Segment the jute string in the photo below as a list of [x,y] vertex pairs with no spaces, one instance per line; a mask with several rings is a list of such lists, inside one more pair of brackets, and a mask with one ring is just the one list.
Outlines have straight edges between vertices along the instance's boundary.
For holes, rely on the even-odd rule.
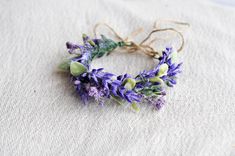
[[114,35],[115,38],[123,42],[128,46],[126,46],[122,47],[124,48],[129,52],[135,52],[139,51],[142,52],[147,55],[153,57],[159,57],[160,55],[160,53],[154,49],[151,45],[152,44],[158,40],[155,38],[151,40],[150,40],[152,35],[159,32],[172,32],[177,34],[181,41],[181,43],[177,51],[178,52],[182,51],[182,50],[184,46],[184,37],[182,33],[176,29],[172,27],[162,28],[158,28],[158,25],[160,22],[165,23],[180,25],[189,27],[190,25],[187,23],[177,21],[169,20],[162,20],[158,22],[155,22],[152,31],[139,43],[137,43],[131,40],[130,39],[141,33],[145,29],[141,28],[140,28],[132,32],[129,37],[124,38],[119,35],[111,26],[105,23],[97,23],[93,29],[95,37],[97,37],[98,29],[100,26],[104,26],[110,30]]

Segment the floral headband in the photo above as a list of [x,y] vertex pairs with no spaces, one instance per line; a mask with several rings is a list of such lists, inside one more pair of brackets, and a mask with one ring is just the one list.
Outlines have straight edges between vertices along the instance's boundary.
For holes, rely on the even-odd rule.
[[[177,53],[182,50],[184,44],[184,40],[183,36],[180,32],[173,28],[157,29],[155,28],[141,43],[137,44],[135,42],[124,39],[117,34],[108,24],[102,24],[108,28],[115,34],[119,41],[114,41],[101,34],[101,38],[91,38],[84,34],[83,35],[83,45],[75,44],[68,42],[66,44],[69,54],[73,54],[73,56],[67,59],[59,65],[59,68],[70,73],[71,80],[73,83],[77,93],[81,98],[85,105],[89,99],[94,98],[99,105],[104,105],[106,99],[112,99],[119,104],[127,103],[130,107],[136,111],[139,111],[139,103],[146,101],[157,109],[160,109],[165,103],[164,97],[166,94],[166,87],[172,87],[176,84],[176,80],[181,70],[182,63],[177,60]],[[118,48],[125,48],[127,51],[132,52],[140,51],[158,60],[158,64],[153,69],[148,71],[144,70],[134,77],[128,74],[120,75],[116,75],[112,73],[105,72],[103,68],[95,69],[91,69],[90,65],[93,60],[109,54]],[[146,43],[150,38],[152,34],[161,31],[172,31],[177,33],[180,37],[182,42],[181,47],[177,50],[171,47],[167,47],[161,52],[155,51],[153,47]],[[95,35],[97,29],[101,24],[97,24],[94,29]],[[187,23],[178,23],[176,24],[183,24],[187,25]]]

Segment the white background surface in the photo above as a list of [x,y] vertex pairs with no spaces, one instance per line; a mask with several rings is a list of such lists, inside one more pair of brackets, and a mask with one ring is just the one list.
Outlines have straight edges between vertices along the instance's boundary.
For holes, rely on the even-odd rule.
[[[188,1],[178,0],[171,1],[165,0],[128,0],[110,1],[106,0],[94,1],[88,0],[84,1],[50,0],[32,1],[28,0],[0,0],[0,7],[0,135],[0,155],[121,155],[135,155],[142,156],[147,155],[170,156],[175,155],[182,156],[231,156],[235,155],[235,51],[235,33],[234,29],[235,21],[235,11],[233,7],[219,5],[211,2]],[[143,105],[140,113],[134,113],[128,109],[111,104],[103,108],[98,107],[92,103],[88,106],[83,106],[81,102],[76,96],[66,76],[56,73],[56,66],[66,54],[65,41],[79,41],[82,33],[91,34],[94,24],[101,21],[108,23],[124,36],[138,27],[146,27],[145,35],[151,29],[153,22],[158,19],[174,19],[189,22],[192,26],[185,34],[187,42],[180,58],[184,61],[183,72],[176,87],[168,93],[167,104],[161,111],[157,112]],[[134,74],[145,68],[151,69],[151,65],[147,58],[137,55],[115,54],[94,62],[94,66],[103,66],[109,71],[120,74],[127,72]]]
[[223,5],[233,6],[234,8],[235,4],[235,0],[213,0],[213,1]]

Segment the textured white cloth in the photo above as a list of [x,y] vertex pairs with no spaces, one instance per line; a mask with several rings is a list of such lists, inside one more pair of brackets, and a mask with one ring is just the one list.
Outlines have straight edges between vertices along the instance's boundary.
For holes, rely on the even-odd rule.
[[[0,136],[0,155],[90,155],[121,155],[182,156],[230,156],[235,155],[235,61],[235,33],[234,29],[235,23],[235,9],[228,6],[222,6],[207,1],[159,0],[120,0],[116,1],[106,0],[93,1],[89,0],[59,0],[30,0],[0,0],[0,7]],[[154,111],[149,107],[141,106],[142,110],[138,114],[112,103],[102,108],[95,105],[84,106],[74,92],[66,77],[56,72],[57,65],[66,54],[65,41],[80,41],[82,33],[92,34],[92,29],[95,23],[102,21],[108,23],[124,36],[139,27],[145,27],[147,31],[137,37],[141,40],[150,30],[156,19],[174,19],[191,23],[190,29],[185,32],[186,40],[185,47],[179,58],[184,61],[183,72],[176,87],[168,92],[166,106],[160,111]],[[148,58],[135,54],[115,53],[110,56],[93,62],[93,66],[98,67],[104,67],[108,71],[121,74],[128,72],[133,74],[145,68],[150,69],[152,65]]]

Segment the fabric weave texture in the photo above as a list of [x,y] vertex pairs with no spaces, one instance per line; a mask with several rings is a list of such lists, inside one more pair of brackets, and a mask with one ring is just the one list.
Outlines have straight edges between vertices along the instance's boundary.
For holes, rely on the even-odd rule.
[[[234,29],[235,21],[235,8],[227,6],[221,6],[210,1],[182,0],[120,0],[116,1],[108,0],[30,0],[0,0],[0,7],[0,107],[0,156],[21,155],[72,155],[91,156],[95,155],[114,156],[147,156],[229,156],[235,155],[235,53],[235,33]],[[178,84],[172,89],[167,91],[167,104],[158,112],[143,104],[139,113],[135,113],[129,109],[117,105],[112,102],[103,107],[92,104],[84,106],[77,96],[69,82],[68,76],[56,73],[56,69],[61,59],[67,56],[65,42],[70,41],[79,42],[82,32],[92,36],[92,28],[98,22],[105,22],[109,24],[124,37],[129,35],[131,31],[141,27],[145,28],[145,32],[139,35],[134,39],[138,42],[152,30],[153,21],[162,19],[172,19],[190,23],[191,27],[187,29],[182,27],[186,41],[184,49],[179,55],[179,59],[183,61],[183,71],[178,80]],[[154,65],[150,58],[137,53],[129,54],[118,50],[109,56],[94,60],[91,65],[95,68],[104,67],[106,71],[118,74],[130,73],[134,75],[145,69],[151,69]],[[157,48],[165,45],[166,33],[158,33]],[[105,36],[112,36],[108,32]]]

